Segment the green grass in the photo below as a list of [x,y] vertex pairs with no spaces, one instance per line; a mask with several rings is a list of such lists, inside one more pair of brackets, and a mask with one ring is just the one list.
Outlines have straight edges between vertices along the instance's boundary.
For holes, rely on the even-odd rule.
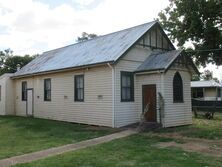
[[74,143],[80,141],[97,137],[109,134],[116,131],[115,129],[100,127],[68,123],[56,121],[48,120],[33,118],[28,118],[8,116],[0,116],[0,159],[14,156],[41,150],[70,143]]
[[215,113],[214,119],[209,120],[203,117],[204,116],[199,116],[198,118],[194,118],[193,120],[193,124],[188,126],[184,126],[171,128],[162,129],[155,131],[158,133],[162,133],[177,132],[182,135],[188,137],[200,138],[211,139],[222,139],[222,114],[220,113]]
[[53,167],[57,166],[62,167],[217,167],[221,166],[222,162],[221,158],[208,157],[200,154],[184,152],[183,150],[175,148],[160,149],[153,146],[152,145],[158,142],[165,142],[173,139],[168,139],[156,137],[150,137],[148,133],[143,133],[112,141],[108,143],[103,144],[72,152],[36,161],[30,163],[17,165],[16,167],[43,167],[41,166]]

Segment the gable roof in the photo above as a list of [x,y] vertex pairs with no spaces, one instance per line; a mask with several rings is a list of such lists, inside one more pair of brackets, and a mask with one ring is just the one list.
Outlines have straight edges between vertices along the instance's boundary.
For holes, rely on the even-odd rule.
[[91,40],[86,41],[53,50],[45,52],[41,55],[32,61],[14,74],[14,77],[36,74],[46,72],[59,70],[79,67],[98,64],[103,63],[113,63],[116,61],[131,47],[148,31],[156,24],[160,24],[156,21],[148,23],[109,34],[108,35],[100,36]]
[[191,81],[191,86],[192,88],[205,87],[221,87],[222,89],[222,84],[218,83],[213,80],[210,80],[206,81]]
[[166,71],[178,56],[181,54],[182,50],[174,50],[170,51],[161,53],[156,53],[149,56],[149,57],[134,71],[138,73],[139,72],[151,71],[162,70]]

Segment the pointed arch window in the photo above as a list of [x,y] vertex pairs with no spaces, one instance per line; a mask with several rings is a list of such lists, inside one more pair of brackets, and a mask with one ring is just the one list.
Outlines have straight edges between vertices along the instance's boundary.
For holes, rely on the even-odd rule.
[[175,103],[182,103],[183,101],[183,82],[181,76],[179,72],[176,72],[173,79],[173,99]]

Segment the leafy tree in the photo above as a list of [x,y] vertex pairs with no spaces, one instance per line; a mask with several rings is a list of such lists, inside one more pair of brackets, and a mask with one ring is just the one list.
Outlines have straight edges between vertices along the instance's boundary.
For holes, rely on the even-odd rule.
[[37,56],[39,55],[29,56],[31,55],[19,56],[13,56],[13,54],[12,50],[8,49],[4,51],[0,51],[0,75],[3,75],[5,73],[13,73],[17,71],[17,66],[19,65],[21,67],[25,66],[27,64]]
[[201,78],[204,80],[213,80],[219,83],[219,82],[218,78],[214,77],[213,76],[213,71],[207,70],[206,70],[202,73]]
[[197,74],[193,75],[192,76],[191,81],[199,81],[200,80],[200,76]]
[[205,70],[202,74],[201,77],[202,79],[207,80],[212,80],[213,78],[213,72],[209,70]]
[[79,42],[88,41],[86,40],[92,39],[98,36],[98,35],[91,33],[93,34],[89,34],[85,32],[83,32],[81,36],[82,37],[77,37],[77,40],[75,41]]
[[11,49],[7,49],[3,51],[0,51],[0,68],[4,63],[6,58],[12,56],[13,51]]
[[[169,36],[173,41],[173,42],[177,42],[179,47],[184,48],[184,44],[187,42],[193,43],[194,51],[189,53],[194,59],[197,65],[201,65],[205,66],[209,62],[215,63],[217,65],[222,65],[222,4],[222,0],[170,0],[169,6],[159,13],[158,19],[164,28],[167,32]],[[217,50],[211,50],[215,48]],[[204,52],[199,50],[205,50]]]

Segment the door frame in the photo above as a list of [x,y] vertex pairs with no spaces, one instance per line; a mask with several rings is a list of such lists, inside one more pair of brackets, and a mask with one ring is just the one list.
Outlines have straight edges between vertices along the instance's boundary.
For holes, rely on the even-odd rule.
[[[27,88],[26,91],[27,96],[26,103],[26,116],[31,117],[35,116],[34,115],[34,89],[32,88]],[[32,90],[30,91],[32,91],[32,115],[29,115],[28,112],[28,91]]]
[[155,114],[156,112],[155,116],[156,114],[155,118],[155,122],[157,122],[157,88],[156,84],[145,84],[147,85],[142,85],[142,114],[144,110],[144,90],[145,86],[155,86],[155,93],[156,91],[155,95],[155,99],[156,105],[155,103],[156,107]]

